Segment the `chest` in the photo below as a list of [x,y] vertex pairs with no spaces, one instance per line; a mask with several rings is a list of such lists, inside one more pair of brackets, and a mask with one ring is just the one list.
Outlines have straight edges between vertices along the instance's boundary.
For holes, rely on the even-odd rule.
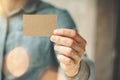
[[[31,36],[24,36],[23,31],[23,22],[21,14],[20,16],[11,18],[12,19],[5,19],[0,22],[1,23],[0,28],[0,35],[3,36],[0,40],[1,40],[0,44],[3,44],[1,45],[0,46],[3,47],[3,51],[1,50],[2,52],[0,54],[4,54],[3,60],[7,54],[8,55],[12,50],[13,50],[18,47],[23,47],[25,51],[26,51],[29,56],[29,59],[30,61],[28,69],[25,75],[32,74],[33,72],[35,76],[42,72],[42,70],[43,70],[47,67],[53,65],[51,64],[55,62],[54,53],[53,47],[51,42],[50,41],[49,37],[45,37]],[[6,69],[3,70],[6,72]],[[3,63],[5,66],[7,65]],[[21,63],[20,65],[22,65]]]

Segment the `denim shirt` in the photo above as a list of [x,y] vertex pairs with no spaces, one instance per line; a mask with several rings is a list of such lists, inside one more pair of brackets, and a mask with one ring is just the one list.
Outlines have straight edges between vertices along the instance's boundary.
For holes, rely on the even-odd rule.
[[[54,67],[58,68],[59,67],[59,63],[56,57],[57,53],[57,52],[54,51],[54,45],[51,41],[50,43],[50,37],[46,37],[30,36],[24,36],[23,33],[23,15],[26,14],[47,14],[54,14],[58,15],[58,28],[68,28],[76,30],[76,27],[71,17],[66,10],[63,10],[56,8],[53,6],[47,3],[37,0],[29,0],[23,7],[19,9],[14,11],[7,17],[3,15],[0,15],[0,80],[7,80],[38,80],[38,77],[42,76],[45,70],[49,67]],[[9,78],[10,77],[9,76],[4,77],[4,75],[2,78],[2,68],[3,60],[8,53],[16,47],[24,47],[30,56],[31,61],[29,67],[29,68],[26,73],[22,76],[18,78]],[[71,78],[65,75],[66,76],[68,80],[94,80],[94,64],[85,56],[83,56],[79,73],[75,77]],[[61,72],[62,72],[64,73],[65,72],[61,70]],[[5,77],[9,77],[7,78]]]

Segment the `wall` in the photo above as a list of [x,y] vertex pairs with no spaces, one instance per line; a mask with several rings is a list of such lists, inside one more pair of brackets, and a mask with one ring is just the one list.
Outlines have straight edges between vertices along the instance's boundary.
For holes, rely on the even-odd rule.
[[91,60],[95,61],[96,69],[96,71],[95,80],[112,80],[113,63],[114,55],[114,41],[115,23],[115,8],[114,1],[116,0],[58,0],[43,0],[55,5],[56,6],[64,9],[64,8],[68,10],[72,16],[75,21],[77,26],[79,30],[79,33],[86,39],[88,43],[87,47],[87,51],[86,51],[88,55]]
[[96,3],[95,5],[96,1],[94,0],[73,0],[75,1],[71,0],[58,0],[60,1],[56,0],[43,0],[45,1],[55,5],[56,6],[60,8],[67,9],[70,13],[76,23],[77,26],[79,30],[79,32],[87,41],[88,42],[86,52],[87,52],[90,59],[94,61],[94,55],[95,51],[94,53],[95,43],[95,37],[96,21]]

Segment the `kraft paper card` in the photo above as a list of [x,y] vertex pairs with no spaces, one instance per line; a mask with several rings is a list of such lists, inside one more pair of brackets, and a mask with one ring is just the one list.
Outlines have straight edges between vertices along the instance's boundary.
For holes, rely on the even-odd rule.
[[51,36],[52,35],[54,30],[56,29],[57,25],[57,15],[24,15],[23,17],[24,31],[24,35],[27,36]]

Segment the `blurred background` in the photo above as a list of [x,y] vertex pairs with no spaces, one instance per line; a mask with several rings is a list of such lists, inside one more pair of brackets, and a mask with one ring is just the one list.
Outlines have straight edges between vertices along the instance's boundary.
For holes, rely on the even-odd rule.
[[[114,66],[118,66],[116,61],[118,61],[117,59],[114,64],[115,57],[116,59],[115,53],[116,55],[115,43],[116,39],[116,35],[117,17],[117,6],[116,8],[118,2],[114,2],[118,0],[58,0],[42,0],[48,2],[52,4],[53,4],[59,8],[67,9],[73,18],[78,28],[80,34],[86,39],[88,43],[86,53],[87,51],[88,56],[91,60],[95,62],[96,69],[95,80],[116,80],[120,80],[120,78],[118,79],[117,78],[117,74],[119,77],[119,73],[115,73],[118,72],[118,69],[116,69],[120,67],[116,67]],[[113,73],[115,78],[113,79]],[[118,32],[120,31],[117,28]]]

